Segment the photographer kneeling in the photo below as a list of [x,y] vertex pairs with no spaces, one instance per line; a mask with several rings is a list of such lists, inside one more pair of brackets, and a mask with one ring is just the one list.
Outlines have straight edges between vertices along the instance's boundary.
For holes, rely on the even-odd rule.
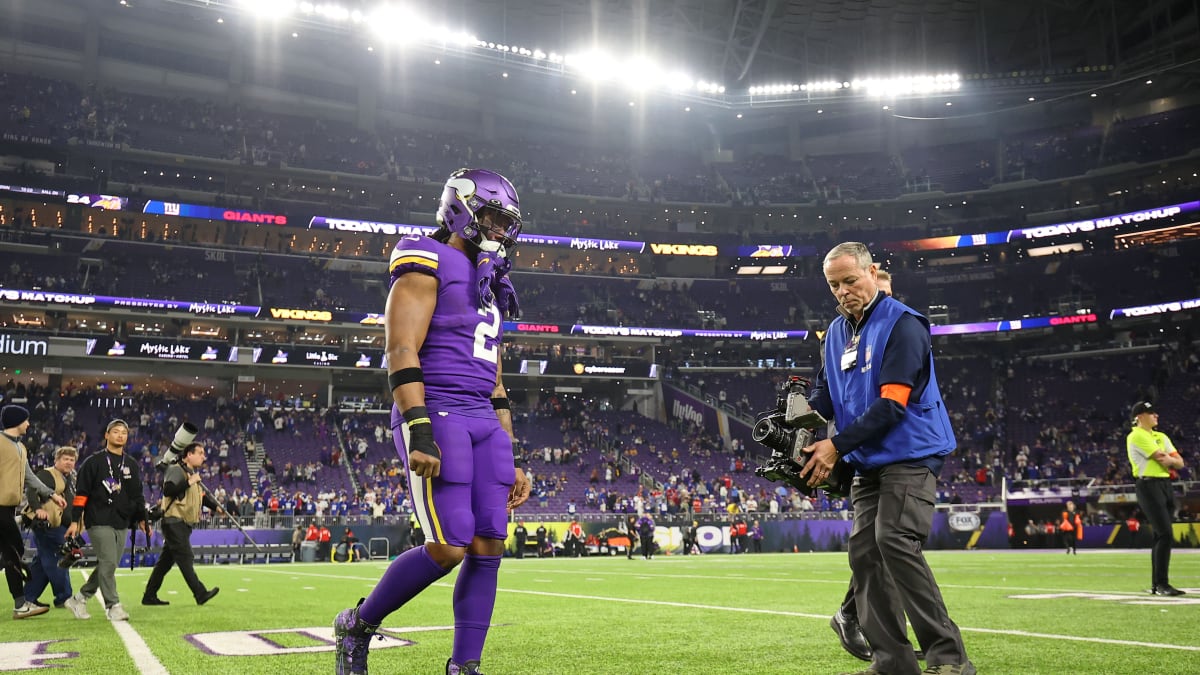
[[169,466],[164,475],[161,506],[163,517],[160,525],[164,536],[163,550],[148,580],[142,601],[143,605],[157,606],[170,604],[158,598],[158,593],[167,572],[177,564],[198,605],[202,605],[218,594],[219,588],[206,589],[195,573],[193,553],[190,542],[190,535],[195,524],[199,522],[202,505],[221,513],[223,508],[203,489],[198,469],[206,460],[206,451],[202,444],[193,442],[186,446],[178,462]]

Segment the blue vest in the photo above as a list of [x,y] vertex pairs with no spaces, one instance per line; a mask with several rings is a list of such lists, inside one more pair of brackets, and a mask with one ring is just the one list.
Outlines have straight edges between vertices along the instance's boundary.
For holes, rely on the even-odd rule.
[[[844,428],[864,413],[880,395],[879,375],[885,347],[896,322],[906,313],[916,316],[928,328],[928,319],[891,297],[882,297],[860,327],[855,365],[846,371],[841,368],[843,353],[852,338],[852,330],[848,321],[840,315],[831,325],[825,341],[825,370],[837,425]],[[939,390],[931,352],[929,358],[929,382],[918,398],[909,400],[904,418],[882,438],[854,449],[842,458],[860,472],[879,468],[890,464],[910,462],[933,456],[946,456],[955,449],[956,443],[946,409]]]

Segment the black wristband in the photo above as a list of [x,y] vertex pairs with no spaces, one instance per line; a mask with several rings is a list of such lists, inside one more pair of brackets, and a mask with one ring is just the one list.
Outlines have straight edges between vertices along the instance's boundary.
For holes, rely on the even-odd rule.
[[430,424],[429,414],[425,406],[415,406],[405,410],[402,414],[405,420],[409,424],[410,430],[414,426],[425,424]]
[[490,400],[495,410],[511,410],[510,402],[507,397],[492,397]]
[[514,467],[520,467],[523,461],[523,457],[520,449],[520,445],[518,441],[514,438],[512,441],[512,447],[514,462]]
[[393,391],[398,387],[411,382],[423,382],[423,373],[421,368],[417,367],[409,367],[388,374],[389,389]]
[[436,458],[441,459],[441,454],[433,436],[431,422],[426,406],[415,406],[403,412],[403,416],[407,423],[408,431],[408,451],[418,451]]

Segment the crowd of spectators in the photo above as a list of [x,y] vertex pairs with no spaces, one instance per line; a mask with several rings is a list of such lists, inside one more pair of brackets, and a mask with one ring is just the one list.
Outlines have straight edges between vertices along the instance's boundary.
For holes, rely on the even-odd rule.
[[[958,449],[947,463],[939,482],[939,501],[952,503],[997,497],[1002,479],[1032,483],[1068,478],[1086,479],[1098,485],[1128,484],[1130,480],[1124,445],[1130,424],[1128,412],[1134,401],[1155,400],[1163,411],[1161,429],[1173,439],[1200,439],[1200,422],[1189,412],[1188,404],[1200,391],[1200,354],[1188,334],[1162,343],[1159,348],[1115,355],[1045,360],[1012,354],[1010,358],[948,357],[941,362],[942,391],[958,441]],[[683,372],[673,382],[717,405],[728,403],[731,411],[749,418],[774,407],[775,392],[788,371],[758,373]],[[1196,480],[1200,465],[1194,458],[1178,472],[1180,480]]]
[[[0,267],[0,286],[133,297],[378,313],[384,304],[386,287],[379,283],[383,271],[353,272],[328,269],[321,258],[232,252],[212,261],[204,249],[115,241],[64,244],[56,255],[27,254]],[[897,279],[897,297],[932,317],[937,325],[1085,313],[1104,315],[1110,310],[1200,295],[1200,271],[1189,262],[1200,253],[1195,242],[1183,241],[1165,246],[1124,248],[1104,247],[1045,258],[1016,258],[997,264],[982,262],[949,268],[920,265],[920,254],[888,255],[884,264]],[[827,323],[832,302],[819,275],[760,278],[672,280],[517,272],[512,275],[521,300],[524,321],[540,323],[740,330],[818,330]],[[1173,279],[1172,294],[1165,296],[1161,284],[1130,284],[1106,271],[1120,268],[1141,279]],[[715,359],[717,352],[706,349],[699,359]]]
[[[1096,167],[1128,161],[1153,161],[1183,154],[1200,143],[1200,130],[1191,111],[1182,109],[1129,120],[1117,119],[1104,128],[1073,122],[1046,130],[992,141],[907,149],[896,154],[870,153],[804,157],[795,160],[753,155],[727,166],[703,164],[698,153],[549,143],[525,138],[487,140],[469,135],[418,131],[393,127],[384,116],[375,132],[363,131],[346,122],[264,112],[245,105],[137,94],[14,73],[0,73],[0,104],[15,137],[125,147],[237,161],[246,164],[334,171],[416,182],[438,181],[460,165],[484,164],[504,172],[527,189],[639,201],[760,205],[885,199],[920,190],[954,192],[981,189],[995,183],[1035,177],[1044,180],[1080,175]],[[291,185],[276,194],[288,198]]]
[[[158,499],[155,463],[183,421],[196,424],[212,458],[202,471],[206,484],[227,510],[263,526],[289,524],[292,516],[320,519],[357,516],[375,519],[409,514],[407,483],[383,415],[287,409],[259,397],[179,399],[160,393],[109,394],[66,387],[61,392],[10,380],[4,388],[5,400],[22,399],[32,409],[34,424],[26,438],[35,467],[47,462],[53,448],[67,443],[78,448],[84,458],[99,448],[98,432],[110,418],[125,418],[133,427],[127,452],[141,461],[149,501]],[[1030,484],[1061,478],[1089,479],[1095,484],[1127,484],[1128,467],[1122,451],[1129,399],[1161,400],[1164,430],[1179,444],[1200,437],[1200,422],[1187,415],[1187,403],[1199,395],[1200,353],[1184,337],[1156,351],[1062,360],[950,358],[943,361],[944,394],[959,444],[938,482],[938,501],[945,504],[997,500],[1002,479]],[[845,511],[847,503],[819,492],[811,498],[753,475],[766,449],[725,442],[691,423],[675,419],[670,426],[581,397],[551,395],[516,416],[525,465],[534,485],[531,508],[556,513],[703,513]],[[759,374],[692,373],[674,382],[733,405],[738,412],[759,412],[772,406],[774,392],[785,370]],[[282,437],[313,436],[304,453],[272,462]],[[350,490],[329,479],[349,472],[355,477]],[[1194,461],[1178,472],[1181,480],[1192,480],[1198,471]]]

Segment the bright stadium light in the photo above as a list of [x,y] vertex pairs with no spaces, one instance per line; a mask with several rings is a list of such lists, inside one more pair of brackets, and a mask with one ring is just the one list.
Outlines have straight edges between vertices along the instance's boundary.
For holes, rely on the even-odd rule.
[[390,5],[384,5],[375,9],[368,17],[367,21],[372,32],[382,40],[388,41],[394,44],[406,44],[419,41],[424,36],[429,35],[435,32],[427,22],[406,7]]
[[874,97],[893,97],[942,93],[961,89],[961,77],[955,73],[946,74],[905,76],[890,78],[869,78],[855,79],[850,82],[850,88],[861,91],[865,91],[866,95]]
[[[299,2],[298,9],[301,15],[309,16],[314,15],[329,19],[335,22],[344,22],[352,20],[353,12],[347,8],[333,3],[325,3]],[[361,20],[361,12],[357,12],[360,22]]]
[[657,87],[661,83],[665,82],[665,77],[661,72],[658,66],[644,58],[634,58],[623,64],[619,65],[622,83],[628,87],[638,91]]
[[681,92],[686,90],[691,87],[693,81],[691,77],[682,71],[677,71],[665,77],[665,86],[669,91],[676,92]]
[[599,81],[610,79],[616,75],[616,63],[610,55],[597,50],[576,54],[570,54],[566,56],[564,62],[566,67],[579,73],[587,78]]
[[284,18],[291,15],[298,10],[298,3],[293,0],[240,0],[240,5],[247,11],[259,18],[273,20]]

